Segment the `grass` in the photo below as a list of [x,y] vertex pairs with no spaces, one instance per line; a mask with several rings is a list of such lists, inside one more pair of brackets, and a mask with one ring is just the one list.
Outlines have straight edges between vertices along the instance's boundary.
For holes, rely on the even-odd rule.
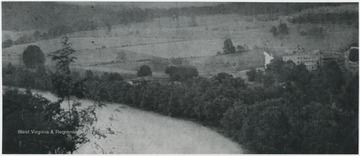
[[[342,49],[346,46],[354,42],[358,42],[358,29],[351,25],[327,24],[297,24],[287,23],[288,16],[283,16],[273,21],[247,20],[255,18],[251,16],[242,16],[235,14],[226,14],[228,15],[196,16],[197,27],[189,27],[188,23],[190,18],[181,16],[179,19],[179,28],[169,18],[163,17],[152,21],[136,23],[126,25],[113,26],[110,32],[106,31],[106,28],[99,28],[98,30],[77,32],[69,34],[73,47],[77,51],[76,55],[78,58],[76,66],[80,68],[92,69],[100,71],[115,71],[134,74],[143,63],[127,64],[105,64],[98,66],[92,66],[96,64],[115,62],[120,53],[126,53],[129,60],[133,60],[151,58],[169,58],[178,57],[201,56],[201,58],[190,61],[189,64],[196,66],[199,70],[201,74],[206,75],[219,72],[231,72],[235,74],[237,71],[262,66],[262,51],[267,51],[272,53],[276,56],[280,56],[286,53],[295,50],[299,47],[303,48],[307,51],[321,50],[327,53],[331,53],[335,52],[342,53]],[[257,53],[246,54],[239,56],[214,56],[218,51],[222,51],[223,43],[226,38],[231,38],[233,42],[234,46],[246,44],[253,51]],[[11,62],[15,64],[19,64],[20,60],[19,56],[29,44],[25,44],[3,49],[3,63]],[[46,54],[61,48],[60,38],[36,42],[35,45],[39,45]],[[290,35],[282,37],[275,37],[269,32],[271,27],[279,25],[279,20],[285,21],[290,30]],[[307,30],[314,26],[324,28],[324,38],[319,38],[300,35],[301,30]],[[171,65],[171,63],[163,62],[148,62],[153,68],[157,75],[161,75],[165,67],[160,68],[159,65]],[[325,9],[343,10],[346,8],[354,8],[353,4],[338,7],[328,8]],[[226,62],[232,63],[237,62],[238,65],[234,67],[227,65]],[[51,64],[48,57],[47,65]]]

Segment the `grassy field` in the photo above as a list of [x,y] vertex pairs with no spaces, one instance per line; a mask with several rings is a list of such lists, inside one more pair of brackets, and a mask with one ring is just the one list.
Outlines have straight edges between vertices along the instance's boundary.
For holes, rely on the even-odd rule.
[[[165,154],[240,154],[244,152],[240,145],[203,126],[187,121],[167,117],[153,113],[139,110],[120,104],[108,103],[103,108],[97,108],[96,113],[98,120],[93,126],[98,129],[108,137],[99,139],[90,134],[88,136],[91,141],[81,146],[75,153],[80,154]],[[47,92],[39,92],[35,91],[34,93],[40,94],[46,98],[53,101],[57,100],[55,96]],[[79,100],[82,104],[80,108],[85,108],[93,104],[92,102],[87,100]],[[63,103],[61,106],[66,109],[68,103]],[[110,131],[114,131],[113,135]]]
[[[266,21],[256,18],[256,16],[242,16],[235,14],[226,14],[228,15],[196,16],[196,27],[190,27],[190,17],[181,16],[178,21],[174,21],[169,18],[156,18],[152,21],[136,23],[126,25],[112,26],[110,30],[106,28],[98,28],[98,30],[77,32],[69,34],[73,47],[77,52],[76,56],[78,59],[75,65],[82,68],[91,69],[93,68],[100,71],[117,71],[125,73],[136,73],[136,70],[144,63],[130,64],[106,64],[94,67],[93,64],[100,64],[106,62],[116,62],[123,53],[127,55],[126,60],[148,59],[201,56],[201,59],[193,60],[188,63],[195,66],[199,69],[201,74],[206,75],[223,71],[236,73],[236,71],[248,69],[252,67],[260,68],[263,64],[262,51],[267,51],[272,53],[276,56],[280,56],[288,52],[294,51],[299,47],[306,51],[321,50],[327,53],[342,53],[343,48],[354,42],[358,42],[358,30],[353,25],[337,24],[293,24],[286,21],[293,16],[280,16],[278,20],[270,21]],[[247,54],[232,56],[215,56],[216,52],[222,51],[223,43],[226,38],[231,38],[233,42],[234,46],[246,44],[252,52]],[[18,64],[21,62],[20,55],[29,44],[24,45],[17,45],[3,49],[3,63],[9,63]],[[60,38],[50,40],[40,41],[31,44],[39,45],[46,54],[61,48],[60,42]],[[282,37],[275,37],[269,32],[272,26],[279,26],[280,20],[288,25],[290,34]],[[319,38],[309,35],[305,36],[300,35],[300,31],[306,31],[314,27],[322,27],[324,31],[324,38]],[[155,66],[156,75],[161,75],[164,68],[158,69],[155,64],[159,64],[159,62],[150,62],[150,66]],[[344,5],[339,7],[323,8],[337,11],[343,11]],[[237,62],[236,66],[230,66],[226,63],[232,63]],[[50,58],[47,58],[47,64],[51,65]],[[4,35],[11,32],[3,32]]]

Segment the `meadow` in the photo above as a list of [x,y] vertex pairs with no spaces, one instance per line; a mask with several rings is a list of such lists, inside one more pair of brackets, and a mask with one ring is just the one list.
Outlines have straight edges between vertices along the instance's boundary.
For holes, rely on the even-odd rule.
[[[205,76],[220,72],[228,72],[236,74],[238,71],[245,70],[252,68],[259,68],[263,66],[262,52],[265,51],[272,53],[277,57],[296,50],[300,48],[304,51],[309,52],[316,50],[321,50],[325,53],[343,53],[344,49],[352,43],[357,42],[358,31],[354,25],[325,23],[311,24],[308,23],[304,24],[290,23],[288,20],[299,15],[314,11],[314,9],[308,9],[299,13],[287,16],[280,16],[274,19],[267,19],[265,15],[246,16],[235,14],[205,15],[194,17],[195,24],[189,16],[180,16],[177,21],[169,17],[156,18],[151,21],[132,23],[125,25],[119,25],[108,27],[100,27],[96,30],[75,32],[68,35],[72,44],[72,48],[76,50],[75,56],[78,58],[76,62],[73,66],[78,68],[89,69],[93,69],[99,71],[116,71],[122,73],[127,73],[134,74],[141,65],[147,63],[126,64],[116,62],[124,60],[131,61],[145,59],[172,58],[200,56],[201,59],[192,60],[186,65],[192,65],[197,67],[200,74]],[[44,40],[29,44],[17,45],[7,48],[3,48],[3,65],[11,62],[13,64],[21,64],[21,54],[28,45],[38,45],[46,55],[61,48],[60,38],[54,39]],[[230,38],[235,46],[240,45],[249,47],[250,51],[246,54],[230,56],[215,56],[217,52],[222,52],[225,38]],[[274,36],[270,31],[271,27],[279,25],[281,22],[286,23],[289,29],[289,35],[281,36]],[[302,35],[301,32],[306,32],[316,27],[321,27],[323,31],[323,37],[321,38],[311,35]],[[325,7],[321,10],[331,10],[340,12],[347,8],[355,8],[351,5],[345,5],[336,7]],[[154,68],[155,75],[163,75],[163,69],[159,70],[151,64],[157,64],[149,61],[148,64]],[[19,32],[3,31],[4,36],[9,36],[14,37],[19,36]],[[237,63],[236,67],[232,67],[226,64],[227,63]],[[47,57],[46,65],[51,65],[50,57]]]

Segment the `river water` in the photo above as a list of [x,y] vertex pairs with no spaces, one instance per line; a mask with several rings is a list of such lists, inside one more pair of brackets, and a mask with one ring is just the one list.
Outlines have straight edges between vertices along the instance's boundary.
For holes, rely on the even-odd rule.
[[[191,122],[160,115],[155,113],[139,110],[122,104],[110,103],[106,103],[104,107],[98,107],[96,110],[96,114],[98,118],[97,122],[93,124],[94,128],[101,130],[106,136],[106,138],[98,138],[91,134],[87,134],[90,141],[80,146],[78,150],[73,153],[82,154],[241,154],[243,151],[240,145],[210,129],[201,125]],[[39,94],[48,99],[54,102],[57,98],[54,95],[48,92],[33,91],[33,93]],[[94,104],[89,100],[79,100],[82,104],[81,107],[84,108]],[[62,103],[63,108],[67,108],[67,103]]]

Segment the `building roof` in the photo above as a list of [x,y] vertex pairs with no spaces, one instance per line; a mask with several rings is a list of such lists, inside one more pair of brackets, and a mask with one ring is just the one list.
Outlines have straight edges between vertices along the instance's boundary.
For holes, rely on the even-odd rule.
[[301,53],[287,54],[281,56],[285,57],[283,56],[290,56],[288,57],[295,56],[316,56],[322,53],[321,52],[320,50],[313,50],[312,52],[306,53]]

